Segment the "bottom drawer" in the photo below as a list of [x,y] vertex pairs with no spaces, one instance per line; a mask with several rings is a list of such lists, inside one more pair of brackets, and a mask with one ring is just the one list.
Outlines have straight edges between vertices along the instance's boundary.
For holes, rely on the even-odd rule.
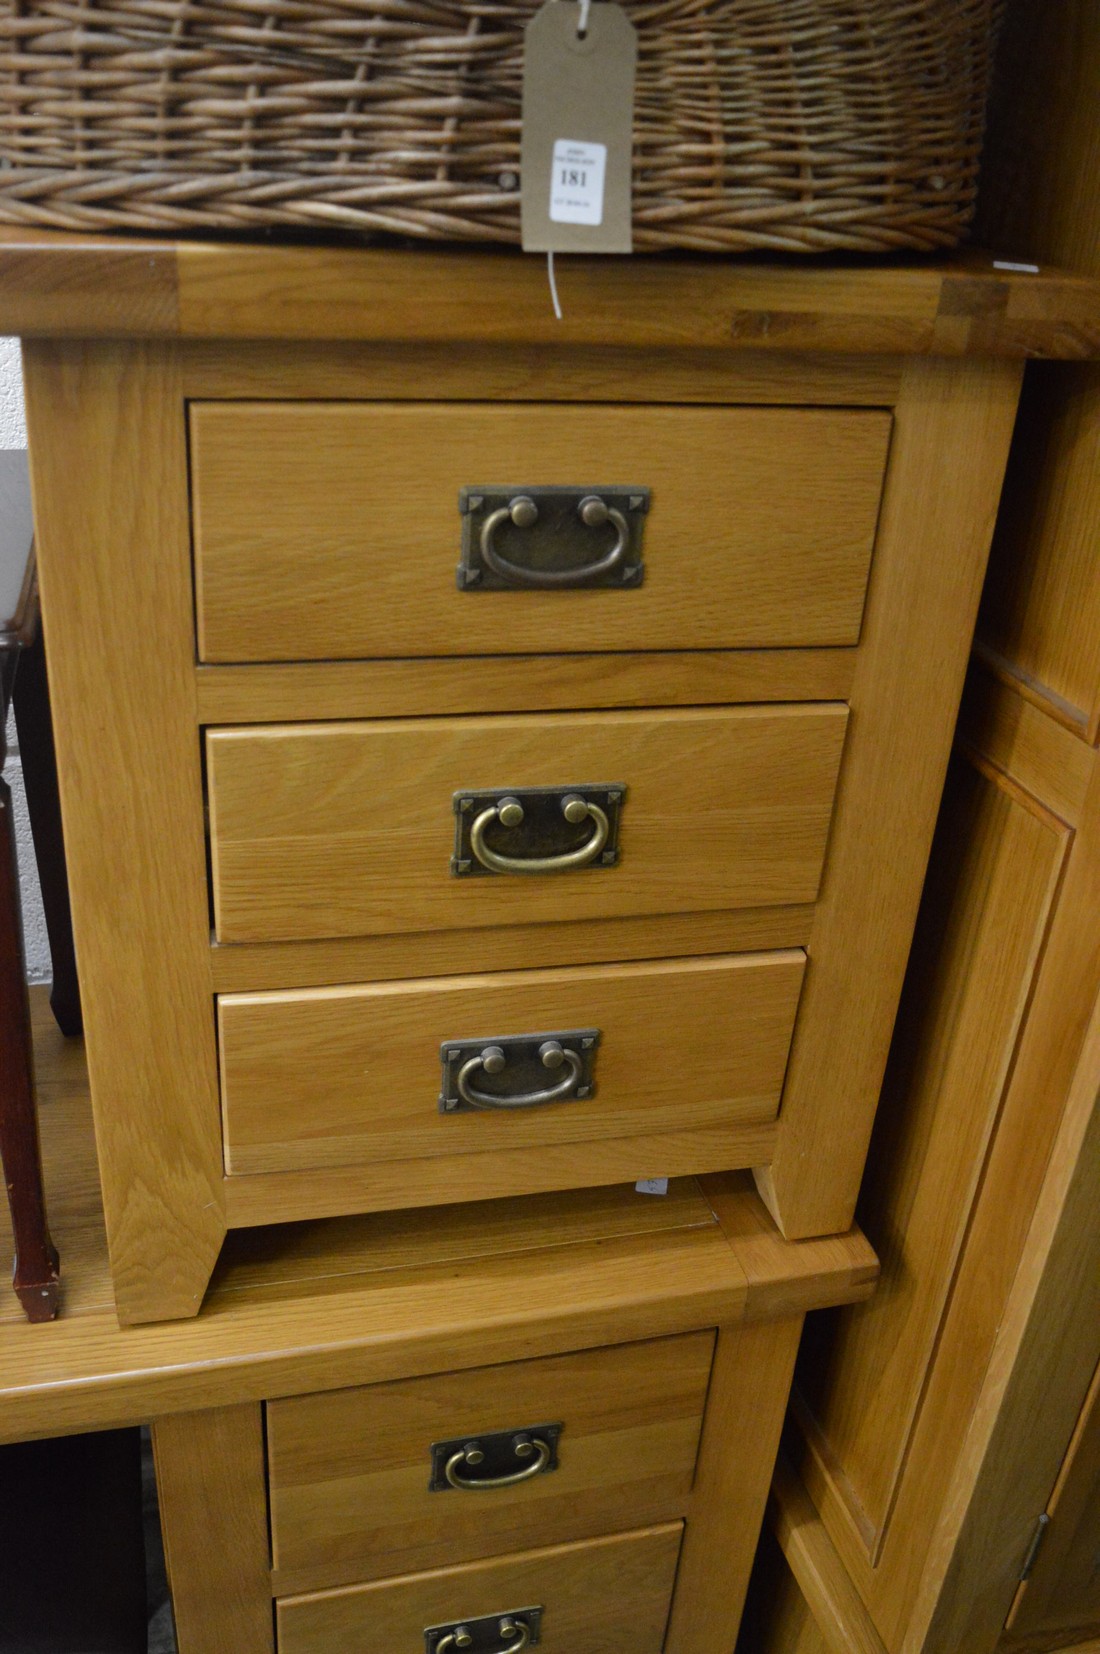
[[[661,1654],[682,1533],[681,1522],[636,1532],[364,1585],[281,1600],[276,1607],[279,1654],[460,1654],[498,1654],[527,1647],[536,1617],[538,1647],[547,1654]],[[460,1633],[447,1644],[448,1627],[468,1626],[469,1644]]]

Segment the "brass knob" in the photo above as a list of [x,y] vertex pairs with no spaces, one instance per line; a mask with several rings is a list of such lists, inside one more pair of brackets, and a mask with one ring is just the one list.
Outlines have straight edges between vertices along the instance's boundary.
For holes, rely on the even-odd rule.
[[589,813],[589,807],[585,800],[578,795],[570,794],[562,802],[562,812],[565,819],[572,824],[577,824],[585,820]]
[[560,1043],[556,1041],[546,1041],[539,1048],[538,1054],[543,1066],[551,1071],[561,1067],[565,1060],[565,1053]]
[[534,500],[527,496],[517,496],[509,504],[509,513],[512,523],[519,528],[530,528],[538,519],[539,514],[538,508]]
[[502,1048],[498,1046],[488,1046],[481,1053],[481,1066],[486,1073],[493,1074],[499,1073],[504,1069],[506,1061],[505,1054]]
[[588,496],[580,502],[578,509],[580,517],[587,527],[600,527],[609,520],[610,512],[609,508],[603,500],[597,496]]
[[[497,818],[502,826],[510,828],[520,825],[524,819],[524,812],[522,804],[515,798],[509,797],[502,800],[496,809]],[[582,818],[574,817],[575,821]]]

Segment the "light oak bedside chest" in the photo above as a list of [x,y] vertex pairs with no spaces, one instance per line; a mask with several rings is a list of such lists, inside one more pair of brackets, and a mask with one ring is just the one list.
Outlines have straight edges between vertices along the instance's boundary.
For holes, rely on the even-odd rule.
[[786,1237],[841,1232],[851,1220],[931,835],[1026,353],[1085,354],[1100,347],[1096,285],[1073,277],[1004,275],[982,260],[914,269],[790,269],[668,260],[569,264],[562,324],[549,311],[541,266],[514,256],[87,240],[43,233],[0,241],[0,319],[24,337],[31,465],[93,1098],[116,1302],[123,1323],[186,1316],[197,1310],[228,1228],[749,1167]]

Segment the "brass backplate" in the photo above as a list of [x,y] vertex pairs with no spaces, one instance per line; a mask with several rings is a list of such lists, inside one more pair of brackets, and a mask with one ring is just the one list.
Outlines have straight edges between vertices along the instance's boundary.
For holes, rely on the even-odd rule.
[[592,833],[591,821],[571,822],[563,817],[562,802],[572,794],[599,806],[608,818],[609,832],[601,853],[589,866],[595,869],[614,867],[619,859],[618,841],[622,808],[627,790],[625,784],[582,784],[539,787],[466,790],[454,793],[455,839],[451,870],[456,877],[492,876],[471,851],[470,829],[481,812],[507,799],[519,800],[525,815],[520,829],[507,830],[495,824],[486,832],[486,841],[502,851],[523,857],[556,856],[582,846]]
[[[482,530],[491,516],[508,508],[516,499],[533,500],[539,514],[531,528],[504,521],[492,537],[506,563],[531,574],[531,585],[538,585],[538,575],[548,572],[565,577],[564,585],[594,589],[630,589],[641,585],[644,576],[642,536],[651,496],[647,488],[589,486],[464,487],[458,500],[462,526],[461,555],[456,577],[459,589],[468,592],[528,589],[522,579],[509,579],[491,568],[482,554]],[[611,523],[594,530],[580,516],[581,503],[594,497],[622,516],[627,526],[627,542],[621,559],[613,568],[593,579],[587,572],[616,537]]]
[[478,1476],[485,1479],[505,1477],[524,1468],[524,1460],[515,1453],[516,1441],[536,1440],[545,1442],[550,1454],[539,1474],[547,1474],[557,1469],[559,1464],[558,1446],[564,1425],[558,1422],[460,1437],[432,1444],[430,1451],[431,1461],[429,1492],[455,1491],[445,1474],[445,1466],[455,1454],[474,1448],[483,1456],[476,1467]]
[[505,1610],[478,1618],[470,1618],[428,1628],[424,1630],[425,1654],[433,1654],[447,1638],[457,1639],[448,1645],[448,1653],[458,1647],[470,1654],[497,1654],[513,1640],[502,1637],[501,1623],[515,1622],[525,1624],[527,1631],[527,1647],[539,1644],[543,1606],[539,1606]]

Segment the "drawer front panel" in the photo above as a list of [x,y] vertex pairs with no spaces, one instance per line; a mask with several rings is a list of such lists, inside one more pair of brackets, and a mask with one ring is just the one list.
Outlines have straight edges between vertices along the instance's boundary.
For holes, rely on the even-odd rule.
[[[264,661],[386,656],[855,644],[858,637],[891,423],[884,411],[388,404],[207,403],[191,409],[192,475],[200,654],[206,661]],[[644,579],[619,590],[458,590],[461,488],[649,489],[652,499],[643,534]],[[547,530],[544,521],[500,543],[504,552]],[[592,535],[601,550],[611,529]]]
[[[455,1179],[463,1178],[461,1157],[472,1152],[572,1143],[775,1118],[804,968],[804,955],[797,951],[726,958],[511,973],[343,988],[225,996],[218,1003],[227,1171],[237,1174],[440,1156],[456,1157]],[[470,1039],[489,1050],[495,1037],[586,1028],[598,1030],[592,1095],[543,1104],[440,1112],[441,1042]],[[490,1083],[475,1070],[470,1082],[476,1099]],[[622,1177],[639,1175],[628,1163]]]
[[[332,1583],[380,1576],[609,1530],[681,1514],[692,1482],[713,1348],[710,1330],[633,1344],[271,1402],[267,1408],[272,1535],[278,1595],[319,1569]],[[432,1444],[504,1431],[528,1431],[541,1424],[560,1424],[556,1468],[496,1489],[430,1491]]]
[[[280,940],[425,931],[805,902],[817,894],[847,717],[846,706],[818,705],[366,722],[215,730],[206,736],[216,931],[221,941]],[[568,787],[624,784],[617,865],[535,875],[453,876],[454,794],[465,789]]]
[[[347,1590],[320,1592],[278,1601],[276,1615],[279,1654],[407,1654],[424,1654],[427,1628],[539,1607],[539,1651],[549,1654],[661,1654],[683,1527],[675,1523],[620,1535],[370,1584]],[[516,1646],[503,1639],[492,1648]]]

